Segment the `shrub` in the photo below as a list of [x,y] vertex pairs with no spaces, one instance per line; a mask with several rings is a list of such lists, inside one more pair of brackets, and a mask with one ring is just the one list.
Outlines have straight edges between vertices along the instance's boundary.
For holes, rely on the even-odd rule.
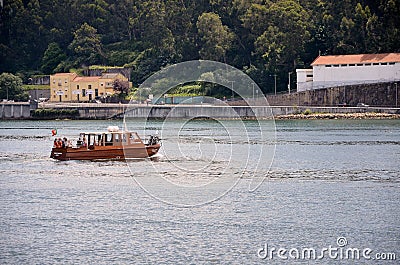
[[79,116],[79,111],[76,109],[37,109],[32,112],[32,117],[39,118],[50,118],[48,119],[55,118],[74,118],[78,116]]

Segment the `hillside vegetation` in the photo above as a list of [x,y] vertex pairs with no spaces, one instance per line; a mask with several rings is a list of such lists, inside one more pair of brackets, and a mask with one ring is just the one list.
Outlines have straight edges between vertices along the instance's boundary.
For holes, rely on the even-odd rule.
[[266,93],[272,92],[275,74],[277,74],[278,90],[287,90],[288,74],[298,68],[307,67],[320,54],[336,54],[400,52],[400,0],[235,0],[231,1],[217,0],[42,0],[5,0],[1,9],[0,30],[0,72],[8,72],[17,74],[26,80],[31,74],[47,74],[94,65],[127,66],[133,68],[132,79],[134,85],[139,84],[154,72],[167,65],[189,60],[202,59],[221,61],[239,68],[251,76]]

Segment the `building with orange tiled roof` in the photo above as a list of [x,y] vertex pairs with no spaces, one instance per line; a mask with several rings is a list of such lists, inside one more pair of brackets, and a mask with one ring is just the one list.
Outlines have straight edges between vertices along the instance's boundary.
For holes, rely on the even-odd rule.
[[67,102],[87,102],[96,99],[96,98],[114,94],[113,84],[116,79],[128,82],[128,79],[120,73],[104,73],[100,76],[79,76],[74,73],[57,73],[50,76],[50,101]]
[[400,81],[400,53],[384,53],[382,54],[365,54],[343,55],[318,56],[311,65],[313,69],[297,69],[297,91],[301,91],[321,88],[355,84]]

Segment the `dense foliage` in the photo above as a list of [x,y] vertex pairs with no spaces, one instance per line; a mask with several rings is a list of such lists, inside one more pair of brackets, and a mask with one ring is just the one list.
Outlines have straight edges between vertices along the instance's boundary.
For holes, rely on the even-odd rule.
[[278,90],[286,90],[289,73],[300,67],[308,67],[318,54],[338,54],[392,52],[400,52],[400,0],[234,0],[230,1],[216,0],[23,0],[4,0],[0,21],[0,72],[8,72],[17,73],[26,80],[31,74],[48,74],[59,71],[68,71],[72,68],[81,68],[92,64],[124,66],[133,67],[132,80],[134,84],[140,83],[152,73],[169,64],[196,59],[209,59],[224,62],[243,70],[259,83],[264,92],[272,92],[275,73],[278,81]]
[[23,90],[22,81],[23,80],[19,77],[9,73],[3,73],[1,74],[0,75],[0,99],[5,100],[23,101],[27,101],[29,97],[28,93]]

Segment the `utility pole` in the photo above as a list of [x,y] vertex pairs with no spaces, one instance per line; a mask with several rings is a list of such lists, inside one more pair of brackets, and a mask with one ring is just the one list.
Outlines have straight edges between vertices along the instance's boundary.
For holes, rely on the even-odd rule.
[[291,79],[291,76],[292,72],[289,72],[288,75],[288,90],[290,95],[291,91],[291,81],[290,83]]
[[235,81],[228,81],[232,83],[232,88],[231,86],[232,93],[232,97],[231,95],[233,101],[234,96],[234,92],[233,88],[234,84]]
[[397,83],[395,83],[396,91],[396,98],[395,96],[396,100],[396,109],[398,106],[398,88]]

